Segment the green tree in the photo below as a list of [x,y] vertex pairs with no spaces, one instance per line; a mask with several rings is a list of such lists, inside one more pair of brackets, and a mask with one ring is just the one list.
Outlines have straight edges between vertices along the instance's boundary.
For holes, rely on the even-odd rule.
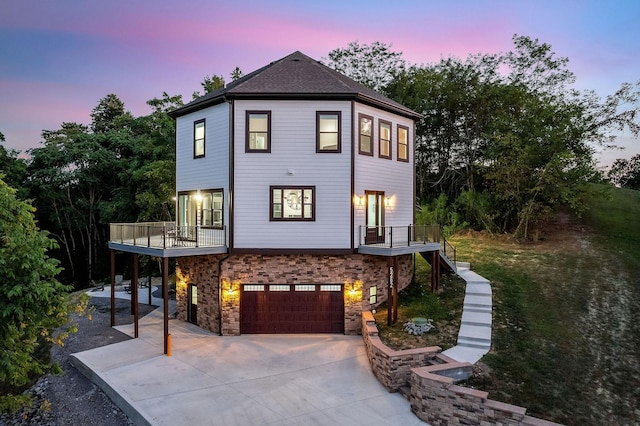
[[236,81],[237,80],[243,76],[243,73],[239,67],[236,67],[230,74],[232,81]]
[[91,115],[92,120],[91,129],[94,133],[105,133],[116,128],[116,119],[124,114],[125,114],[124,103],[114,94],[109,94],[102,99],[101,99],[96,107],[92,110]]
[[346,48],[340,48],[332,50],[328,55],[328,58],[323,58],[323,62],[328,66],[362,84],[376,91],[383,92],[387,84],[391,82],[395,74],[403,70],[406,64],[402,57],[402,52],[395,52],[391,50],[392,44],[388,45],[377,41],[369,45],[365,44],[360,45],[356,40],[348,44]]
[[5,176],[4,180],[8,185],[17,190],[17,197],[20,199],[26,199],[28,192],[28,188],[24,186],[27,176],[27,165],[25,160],[18,157],[20,152],[12,149],[7,149],[1,144],[5,141],[5,137],[0,131],[0,173],[3,173]]
[[452,209],[457,209],[465,220],[478,227],[497,232],[511,232],[526,237],[550,214],[561,207],[580,208],[586,185],[596,174],[593,158],[593,145],[608,146],[614,142],[616,131],[627,129],[636,136],[640,130],[636,120],[640,95],[639,85],[623,84],[617,92],[603,101],[591,92],[581,93],[571,87],[576,77],[566,68],[568,58],[556,58],[550,47],[530,38],[515,35],[513,52],[496,55],[472,55],[465,62],[455,58],[444,59],[436,64],[410,68],[400,72],[386,88],[388,96],[421,113],[423,117],[416,126],[416,164],[418,196],[427,202],[445,193]]
[[193,93],[192,98],[195,99],[221,88],[225,87],[225,81],[223,77],[218,75],[209,76],[207,75],[201,83],[201,85],[204,90],[204,92],[202,96],[197,90]]
[[612,165],[608,173],[609,179],[615,184],[622,187],[631,189],[640,190],[640,154],[632,156],[630,160],[624,159],[616,159]]
[[67,322],[69,309],[66,299],[68,288],[56,280],[56,276],[60,270],[58,266],[59,262],[49,257],[48,252],[57,245],[45,232],[38,229],[33,214],[34,208],[25,202],[16,199],[15,190],[7,186],[0,174],[0,274],[3,278],[0,284],[0,387],[3,391],[0,395],[0,411],[16,408],[16,404],[25,400],[11,394],[11,389],[25,385],[33,374],[42,374],[49,366],[48,361],[34,356],[39,345],[47,342],[60,343],[66,333],[55,334],[56,329]]

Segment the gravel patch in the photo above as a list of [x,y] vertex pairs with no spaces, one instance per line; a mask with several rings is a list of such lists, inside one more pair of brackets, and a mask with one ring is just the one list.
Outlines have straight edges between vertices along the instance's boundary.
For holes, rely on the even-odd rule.
[[[29,389],[25,393],[31,394],[33,399],[32,407],[18,412],[12,415],[4,414],[0,416],[0,425],[37,425],[54,426],[61,425],[125,426],[134,425],[128,418],[101,390],[69,363],[69,355],[98,347],[131,339],[132,338],[110,327],[110,299],[93,297],[88,305],[94,307],[91,321],[86,316],[78,317],[74,315],[74,319],[78,325],[78,332],[69,336],[63,347],[54,346],[51,351],[52,362],[59,364],[64,372],[60,375],[48,374],[42,377]],[[116,323],[120,325],[134,322],[130,312],[130,300],[116,299]],[[156,307],[139,303],[140,318],[157,308]]]

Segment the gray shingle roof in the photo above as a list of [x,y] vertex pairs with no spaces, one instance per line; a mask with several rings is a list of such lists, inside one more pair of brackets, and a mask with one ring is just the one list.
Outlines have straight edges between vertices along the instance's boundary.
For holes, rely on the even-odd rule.
[[250,73],[222,88],[209,93],[170,113],[174,118],[232,99],[336,99],[355,100],[405,116],[416,119],[420,117],[418,113],[345,76],[321,63],[297,51],[268,65]]

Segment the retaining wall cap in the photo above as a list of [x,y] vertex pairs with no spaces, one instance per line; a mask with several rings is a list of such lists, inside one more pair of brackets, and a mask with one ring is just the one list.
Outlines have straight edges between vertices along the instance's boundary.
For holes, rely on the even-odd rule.
[[505,403],[493,400],[486,400],[485,407],[506,412],[510,412],[524,416],[526,412],[526,408]]
[[525,426],[562,426],[561,424],[529,416],[525,416],[522,420],[522,425]]

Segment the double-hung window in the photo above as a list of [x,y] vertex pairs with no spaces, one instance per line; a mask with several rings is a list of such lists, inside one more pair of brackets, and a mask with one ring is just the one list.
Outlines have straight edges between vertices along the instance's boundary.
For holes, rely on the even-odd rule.
[[193,158],[200,158],[205,156],[205,118],[194,122],[194,130],[193,153]]
[[263,152],[267,153],[271,152],[271,111],[246,111],[246,152]]
[[379,157],[382,158],[391,159],[391,123],[383,120],[379,120],[378,132],[379,142]]
[[408,152],[409,152],[408,145],[409,130],[408,127],[397,125],[397,160],[407,162],[409,161]]
[[317,130],[316,135],[316,152],[321,153],[321,152],[340,153],[341,151],[341,111],[318,111],[316,114],[316,126]]
[[271,203],[270,216],[270,221],[315,221],[315,187],[289,186],[285,187],[277,186],[270,186],[270,199]]
[[360,154],[373,156],[373,117],[362,114],[359,114],[359,152]]

